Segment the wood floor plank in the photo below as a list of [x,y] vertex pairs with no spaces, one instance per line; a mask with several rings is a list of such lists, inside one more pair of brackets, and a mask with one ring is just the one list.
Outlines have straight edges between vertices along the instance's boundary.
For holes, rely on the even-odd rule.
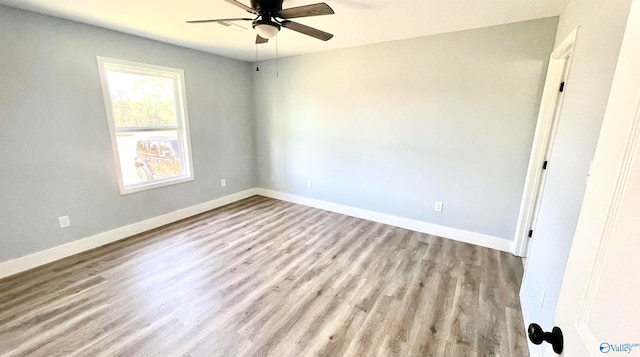
[[360,356],[528,356],[518,296],[523,270],[521,260],[509,254],[318,209],[259,196],[253,197],[129,238],[0,280],[0,356]]

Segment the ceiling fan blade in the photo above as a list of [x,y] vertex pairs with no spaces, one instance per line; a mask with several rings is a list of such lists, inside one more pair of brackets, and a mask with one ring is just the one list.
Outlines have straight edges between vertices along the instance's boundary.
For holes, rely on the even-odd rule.
[[262,36],[256,35],[256,38],[255,43],[257,44],[261,44],[269,42],[267,41],[269,40],[261,37]]
[[249,18],[229,18],[227,19],[215,19],[199,20],[195,20],[185,21],[188,23],[208,23],[217,22],[236,21],[251,21],[255,19]]
[[334,10],[325,3],[318,3],[314,4],[296,7],[281,10],[277,12],[277,16],[285,19],[303,17],[325,15],[334,14]]
[[246,11],[257,15],[258,13],[256,10],[238,1],[234,0],[225,0],[225,1],[243,9]]
[[328,33],[296,22],[286,20],[281,22],[282,26],[295,31],[321,40],[326,41],[332,38],[333,34]]

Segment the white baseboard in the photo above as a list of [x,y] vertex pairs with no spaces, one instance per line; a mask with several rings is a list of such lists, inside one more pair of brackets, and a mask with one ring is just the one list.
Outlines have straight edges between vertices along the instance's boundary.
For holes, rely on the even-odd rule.
[[[520,302],[523,320],[524,323],[525,337],[527,333],[527,326],[531,323],[533,318],[532,315],[530,301],[527,290],[526,290],[523,284],[523,286],[520,291]],[[541,357],[542,355],[539,347],[533,344],[534,343],[527,342],[530,357]]]
[[0,263],[0,278],[6,277],[21,272],[76,254],[108,244],[155,228],[255,195],[260,195],[326,210],[368,220],[455,240],[506,252],[510,252],[512,248],[512,241],[505,239],[415,220],[324,201],[285,193],[261,188],[254,188],[178,210],[159,216],[84,238],[22,257]]
[[511,253],[513,241],[506,239],[444,226],[392,215],[315,199],[305,197],[261,188],[258,188],[256,192],[260,195],[290,202],[304,205],[351,216],[394,226],[428,234],[498,250]]
[[102,246],[149,230],[220,207],[257,194],[257,189],[253,188],[248,190],[243,191],[175,211],[159,216],[84,238],[25,256],[4,262],[0,262],[0,278],[6,277],[21,272],[79,253]]

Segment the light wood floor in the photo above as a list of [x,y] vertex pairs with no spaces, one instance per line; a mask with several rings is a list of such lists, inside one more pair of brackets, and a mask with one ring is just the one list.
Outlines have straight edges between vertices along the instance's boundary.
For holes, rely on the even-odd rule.
[[521,261],[509,254],[255,195],[245,200],[138,236],[83,253],[0,281],[0,356],[457,356],[528,356],[517,292],[523,271]]

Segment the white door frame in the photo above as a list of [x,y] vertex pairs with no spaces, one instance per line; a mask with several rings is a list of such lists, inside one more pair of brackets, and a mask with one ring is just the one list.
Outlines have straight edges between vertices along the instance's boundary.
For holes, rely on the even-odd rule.
[[525,257],[527,252],[529,233],[533,226],[537,212],[540,192],[543,188],[543,163],[548,157],[549,146],[552,142],[554,124],[556,120],[556,113],[559,113],[561,103],[560,98],[559,86],[565,73],[565,67],[568,66],[567,70],[569,72],[573,56],[572,56],[579,28],[577,28],[554,49],[550,57],[549,64],[541,101],[528,168],[514,240],[512,252],[516,256]]

